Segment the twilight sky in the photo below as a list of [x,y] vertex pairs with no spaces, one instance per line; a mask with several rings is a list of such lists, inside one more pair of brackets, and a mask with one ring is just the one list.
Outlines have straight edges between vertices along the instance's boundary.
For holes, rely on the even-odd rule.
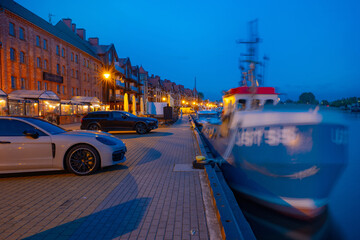
[[245,46],[236,44],[236,40],[245,40],[248,36],[248,22],[258,17],[259,23],[258,31],[262,41],[259,47],[261,57],[265,54],[270,58],[266,72],[265,86],[276,87],[277,92],[284,93],[280,98],[296,100],[302,92],[312,91],[318,100],[326,99],[333,100],[343,97],[360,96],[360,0],[254,0],[250,1],[236,0],[117,0],[76,0],[51,1],[47,0],[15,0],[20,4],[44,19],[48,20],[48,14],[53,13],[53,25],[62,18],[71,18],[78,28],[86,28],[86,37],[99,37],[101,44],[115,44],[119,57],[130,57],[132,65],[141,65],[151,74],[159,75],[163,79],[167,79],[193,89],[195,75],[197,79],[197,89],[212,100],[221,99],[221,92],[237,86],[241,78],[238,66],[240,53],[245,53]]

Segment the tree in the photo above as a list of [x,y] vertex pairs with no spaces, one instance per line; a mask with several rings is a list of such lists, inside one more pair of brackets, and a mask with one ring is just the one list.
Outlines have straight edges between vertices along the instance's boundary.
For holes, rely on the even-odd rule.
[[297,102],[304,104],[318,104],[318,101],[316,99],[314,94],[310,92],[304,92],[306,93],[302,93],[299,97],[299,101]]
[[321,103],[321,105],[327,106],[331,104],[326,100],[322,100]]

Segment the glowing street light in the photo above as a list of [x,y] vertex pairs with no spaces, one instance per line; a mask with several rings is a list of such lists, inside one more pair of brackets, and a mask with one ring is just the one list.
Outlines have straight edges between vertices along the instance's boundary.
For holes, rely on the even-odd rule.
[[182,100],[182,104],[185,104],[185,100]]
[[166,97],[163,97],[162,100],[165,101],[166,101]]
[[104,73],[103,75],[105,79],[109,79],[111,75],[109,74],[111,73],[106,73],[108,72]]

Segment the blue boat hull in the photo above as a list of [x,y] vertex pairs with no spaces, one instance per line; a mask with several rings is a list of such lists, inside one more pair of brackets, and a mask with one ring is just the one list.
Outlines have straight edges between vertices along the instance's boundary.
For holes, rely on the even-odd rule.
[[[220,166],[228,183],[233,190],[244,194],[265,205],[282,212],[301,218],[311,218],[320,214],[326,205],[331,191],[346,164],[347,158],[347,127],[337,124],[314,124],[312,125],[282,125],[260,126],[248,128],[238,128],[227,137],[221,137],[220,130],[220,125],[207,125],[203,131],[205,137],[211,144],[216,155],[227,159]],[[230,153],[229,144],[231,149]]]

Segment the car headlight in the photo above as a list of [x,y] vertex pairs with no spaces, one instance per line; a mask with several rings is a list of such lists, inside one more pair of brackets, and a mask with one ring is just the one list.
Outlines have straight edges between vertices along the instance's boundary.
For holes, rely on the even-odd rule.
[[118,144],[114,141],[108,138],[100,137],[96,137],[95,139],[100,142],[106,145],[115,145]]
[[146,123],[153,123],[155,121],[149,120],[145,120]]

